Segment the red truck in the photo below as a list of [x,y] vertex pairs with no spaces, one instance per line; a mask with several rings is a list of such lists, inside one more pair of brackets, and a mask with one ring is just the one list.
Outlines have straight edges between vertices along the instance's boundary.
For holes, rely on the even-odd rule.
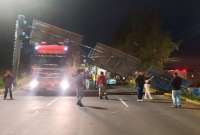
[[68,60],[68,46],[64,45],[53,45],[45,43],[43,43],[35,45],[34,51],[34,55],[32,57],[32,62],[31,60],[32,66],[32,79],[29,85],[30,89],[33,90],[39,90],[58,91],[64,91],[68,89],[70,85],[69,81],[71,76],[72,71],[73,71],[69,65]]

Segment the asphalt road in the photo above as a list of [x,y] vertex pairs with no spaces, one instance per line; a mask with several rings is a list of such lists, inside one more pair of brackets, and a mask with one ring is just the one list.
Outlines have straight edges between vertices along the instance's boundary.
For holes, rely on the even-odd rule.
[[87,97],[83,99],[84,107],[81,108],[76,105],[76,98],[73,96],[33,96],[28,92],[24,90],[15,93],[15,100],[0,100],[0,135],[200,135],[200,106],[194,106],[186,104],[180,109],[171,108],[171,101],[160,96],[154,96],[154,100],[146,102],[136,102],[136,95],[110,95],[108,100],[100,100],[96,97]]

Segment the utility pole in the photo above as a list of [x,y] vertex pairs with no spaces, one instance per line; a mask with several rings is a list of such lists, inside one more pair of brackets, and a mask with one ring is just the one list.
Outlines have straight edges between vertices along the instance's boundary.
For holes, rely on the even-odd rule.
[[18,17],[16,21],[15,39],[14,45],[13,58],[13,71],[16,77],[16,81],[17,80],[19,76],[20,66],[21,50],[23,42],[22,43],[22,38],[24,35],[25,34],[23,30],[23,25],[26,24],[25,17],[24,15],[18,15]]

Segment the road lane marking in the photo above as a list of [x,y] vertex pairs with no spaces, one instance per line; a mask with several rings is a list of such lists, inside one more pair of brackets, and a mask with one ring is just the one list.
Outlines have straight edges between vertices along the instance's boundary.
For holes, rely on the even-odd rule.
[[44,109],[50,106],[58,100],[58,98],[56,98],[52,100],[47,104],[41,107],[37,107],[33,108],[33,111],[37,114],[43,110]]
[[49,107],[50,106],[58,100],[56,97],[55,99],[49,102],[46,106],[47,107]]
[[128,105],[123,99],[119,98],[120,102],[127,108],[130,107]]

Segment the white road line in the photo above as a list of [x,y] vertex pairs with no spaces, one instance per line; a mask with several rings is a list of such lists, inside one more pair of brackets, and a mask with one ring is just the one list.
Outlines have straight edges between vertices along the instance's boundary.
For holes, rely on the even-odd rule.
[[119,98],[120,102],[127,108],[130,107],[128,105],[123,99]]
[[47,107],[49,107],[50,106],[58,100],[56,97],[55,99],[49,102],[46,106]]

